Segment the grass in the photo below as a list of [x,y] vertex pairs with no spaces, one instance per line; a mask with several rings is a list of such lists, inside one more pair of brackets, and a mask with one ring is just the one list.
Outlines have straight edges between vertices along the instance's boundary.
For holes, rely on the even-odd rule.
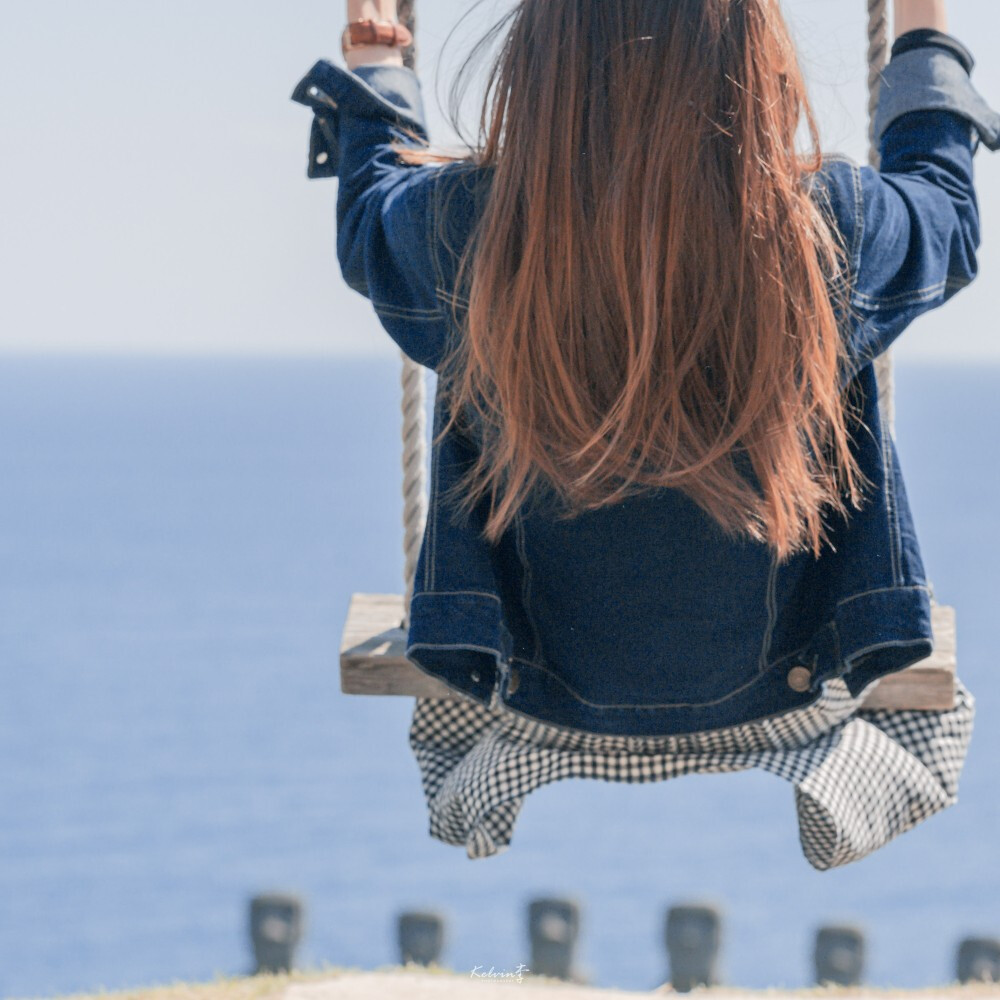
[[[179,981],[120,990],[101,989],[95,992],[66,994],[59,995],[58,1000],[154,1000],[270,1000],[280,998],[287,987],[293,984],[328,980],[350,973],[410,973],[416,971],[429,975],[466,975],[443,966],[388,965],[370,969],[334,965],[326,963],[321,966],[284,973],[228,976],[220,974],[210,981],[192,983]],[[5,1000],[40,1000],[36,997],[9,997]]]
[[[320,967],[283,973],[248,976],[218,976],[210,981],[195,983],[181,982],[113,991],[105,990],[89,993],[64,994],[59,1000],[219,1000],[279,1000],[290,985],[334,979],[348,973],[361,973],[386,975],[417,972],[430,976],[467,976],[466,972],[461,972],[441,966],[389,965],[370,970],[326,964]],[[836,999],[841,997],[892,998],[957,998],[961,1000],[1000,999],[1000,984],[979,983],[962,985],[956,983],[915,989],[825,986],[799,989],[748,989],[726,986],[695,989],[687,996],[709,1000],[715,995],[782,998],[803,997]],[[568,990],[565,984],[553,980],[554,984]],[[530,977],[537,983],[545,977]],[[27,998],[9,998],[9,1000],[27,1000]]]

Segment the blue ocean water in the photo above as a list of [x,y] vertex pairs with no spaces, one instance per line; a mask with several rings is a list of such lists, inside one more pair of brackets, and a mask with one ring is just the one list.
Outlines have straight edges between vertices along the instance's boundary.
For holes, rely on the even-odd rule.
[[898,365],[897,439],[926,563],[939,599],[958,608],[960,674],[977,698],[977,725],[957,805],[854,866],[818,874],[801,857],[790,785],[764,773],[702,776],[643,786],[571,780],[542,788],[526,802],[509,852],[479,861],[430,838],[417,772],[406,739],[412,700],[344,696],[338,687],[338,639],[352,591],[402,592],[398,367],[394,361],[73,358],[7,357],[0,373],[0,996],[24,996],[203,979],[250,970],[247,899],[271,888],[300,892],[308,909],[299,965],[332,963],[370,968],[395,961],[394,920],[400,908],[434,907],[447,917],[444,961],[457,970],[528,963],[525,907],[535,894],[572,895],[583,905],[579,963],[595,984],[647,990],[667,976],[662,924],[668,904],[705,899],[724,907],[724,979],[748,987],[808,984],[812,936],[824,921],[857,921],[869,934],[868,982],[877,985],[920,986],[952,979],[956,941],[966,933],[1000,934],[997,761],[1000,750],[1000,681],[992,636],[999,596],[1000,368]]

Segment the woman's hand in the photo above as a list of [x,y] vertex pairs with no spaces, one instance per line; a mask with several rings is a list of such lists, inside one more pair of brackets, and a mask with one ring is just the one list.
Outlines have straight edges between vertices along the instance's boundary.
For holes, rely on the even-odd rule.
[[[348,52],[345,57],[347,68],[353,70],[356,66],[377,64],[403,66],[402,53],[398,47],[383,45],[365,45]],[[398,17],[397,4],[396,0],[347,0],[347,17],[349,21],[368,19],[396,21]]]
[[347,16],[349,20],[365,19],[386,20],[397,21],[397,0],[347,0]]
[[895,0],[894,15],[894,29],[896,38],[913,29],[928,28],[944,32],[948,31],[946,0]]

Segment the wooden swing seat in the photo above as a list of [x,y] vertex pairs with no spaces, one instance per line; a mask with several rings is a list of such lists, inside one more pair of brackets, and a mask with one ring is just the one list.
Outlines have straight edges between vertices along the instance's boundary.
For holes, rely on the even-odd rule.
[[[341,691],[347,694],[450,698],[462,698],[460,694],[422,671],[404,655],[407,635],[402,626],[404,608],[402,595],[355,593],[351,599],[341,645]],[[862,705],[863,709],[890,709],[947,710],[955,706],[956,637],[954,608],[935,604],[931,606],[935,649],[930,656],[901,671],[883,677],[873,688]]]

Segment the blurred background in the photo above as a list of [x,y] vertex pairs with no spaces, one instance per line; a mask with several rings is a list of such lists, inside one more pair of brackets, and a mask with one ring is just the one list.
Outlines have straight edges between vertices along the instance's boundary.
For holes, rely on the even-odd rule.
[[[1000,344],[992,297],[1000,270],[1000,163],[983,146],[976,159],[983,225],[980,278],[940,312],[921,317],[897,344],[897,441],[929,574],[940,602],[957,607],[959,672],[977,699],[977,725],[957,805],[854,866],[819,874],[801,856],[790,785],[763,773],[706,776],[638,786],[572,780],[541,788],[525,803],[510,852],[479,861],[430,838],[418,772],[406,742],[412,699],[347,697],[338,691],[339,636],[352,591],[402,593],[398,351],[364,300],[343,285],[334,253],[336,182],[305,179],[310,112],[289,100],[294,85],[320,56],[338,62],[343,3],[176,0],[173,4],[22,2],[6,4],[0,44],[0,844],[0,996],[19,996],[134,986],[250,971],[247,900],[266,889],[298,893],[308,907],[297,963],[373,966],[396,961],[395,918],[399,909],[433,907],[448,919],[443,961],[458,970],[527,963],[526,901],[543,893],[581,900],[580,961],[594,983],[642,990],[666,979],[662,913],[678,899],[715,900],[725,913],[722,976],[738,986],[797,986],[810,982],[813,933],[825,921],[858,922],[868,937],[867,982],[914,987],[953,979],[959,937],[1000,934],[1000,864],[997,859],[1000,684],[994,645],[1000,540],[995,508],[999,490]],[[785,0],[827,148],[866,161],[866,4]],[[418,0],[419,68],[433,138],[454,141],[442,111],[451,76],[474,41],[510,4]],[[993,50],[1000,9],[971,0],[951,0],[952,30],[978,57],[972,80],[994,107],[1000,105],[1000,67]],[[478,91],[466,105],[470,132]]]

